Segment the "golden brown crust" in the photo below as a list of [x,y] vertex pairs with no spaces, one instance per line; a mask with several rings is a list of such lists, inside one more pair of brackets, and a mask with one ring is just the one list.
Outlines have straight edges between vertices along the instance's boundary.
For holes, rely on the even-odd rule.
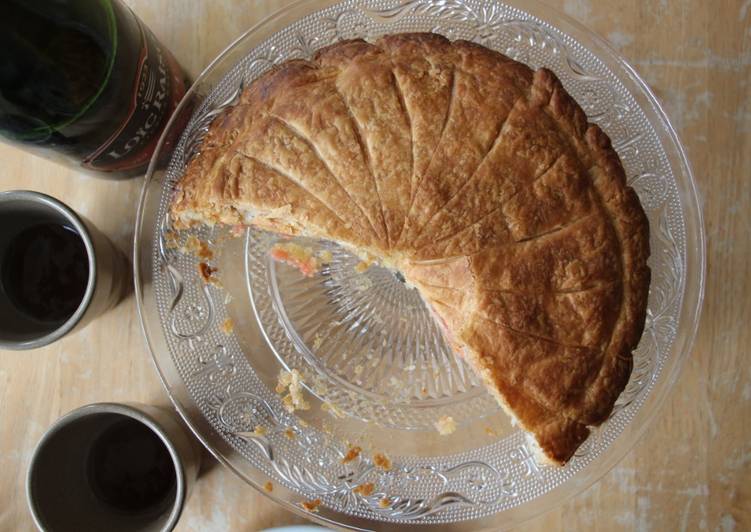
[[412,153],[413,165],[411,177],[410,205],[417,187],[424,175],[440,140],[447,117],[452,90],[454,69],[451,43],[444,37],[434,34],[398,34],[381,37],[376,44],[388,54],[397,85],[401,92],[412,138]]
[[472,179],[497,143],[504,124],[516,101],[525,96],[528,90],[532,74],[527,67],[478,45],[464,41],[457,41],[452,44],[453,65],[452,86],[448,109],[441,136],[423,176],[419,179],[401,237],[401,245],[408,248],[417,243],[426,226]]
[[322,65],[337,70],[335,89],[347,108],[370,175],[374,182],[386,227],[388,248],[392,247],[402,230],[411,195],[411,178],[413,163],[411,129],[402,94],[388,57],[380,48],[362,41],[352,41],[317,52],[316,59]]
[[589,433],[588,427],[604,422],[629,378],[632,354],[643,330],[650,277],[648,223],[635,192],[627,186],[623,168],[605,133],[587,122],[586,116],[549,70],[536,71],[475,43],[448,40],[435,34],[385,35],[372,44],[360,40],[344,41],[318,51],[311,61],[295,60],[276,67],[256,80],[241,96],[240,103],[214,121],[198,155],[192,159],[177,189],[171,213],[180,223],[251,223],[273,231],[311,235],[340,241],[399,268],[426,299],[455,349],[462,353],[501,403],[535,439],[547,459],[564,464]]

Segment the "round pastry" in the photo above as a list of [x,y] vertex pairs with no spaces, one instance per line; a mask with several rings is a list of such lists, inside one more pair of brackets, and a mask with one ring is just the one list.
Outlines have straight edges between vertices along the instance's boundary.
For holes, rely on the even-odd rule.
[[450,41],[436,34],[397,34],[381,37],[373,44],[358,40],[341,42],[318,51],[312,59],[288,61],[267,72],[245,89],[238,104],[216,118],[178,185],[171,212],[175,225],[214,224],[251,225],[280,233],[330,239],[365,258],[400,271],[430,307],[453,348],[467,360],[508,413],[534,437],[542,456],[553,463],[564,464],[589,434],[589,427],[603,423],[630,377],[633,353],[643,331],[650,278],[648,221],[635,193],[627,184],[619,158],[598,126],[588,124],[584,113],[549,70],[537,71],[473,42]]

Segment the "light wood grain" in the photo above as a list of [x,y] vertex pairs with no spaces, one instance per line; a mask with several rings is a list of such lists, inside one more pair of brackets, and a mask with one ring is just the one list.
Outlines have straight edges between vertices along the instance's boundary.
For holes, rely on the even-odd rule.
[[[666,1],[556,0],[550,2],[609,39],[637,69],[662,101],[687,149],[703,199],[708,245],[707,296],[695,348],[673,393],[645,437],[612,472],[587,491],[526,525],[524,530],[751,530],[751,364],[749,360],[751,307],[751,0],[712,2],[701,0]],[[0,354],[0,530],[32,530],[24,495],[24,478],[31,451],[44,429],[60,415],[80,405],[101,400],[136,400],[158,404],[168,404],[143,341],[132,297],[81,332],[41,350]],[[131,0],[127,1],[194,76],[238,34],[286,2],[238,0]],[[120,247],[129,254],[140,179],[116,183],[91,179],[6,146],[0,146],[0,190],[23,188],[51,193],[91,219]],[[301,518],[288,513],[220,467],[209,467],[199,482],[178,529],[199,531],[258,530],[270,526],[302,522]]]

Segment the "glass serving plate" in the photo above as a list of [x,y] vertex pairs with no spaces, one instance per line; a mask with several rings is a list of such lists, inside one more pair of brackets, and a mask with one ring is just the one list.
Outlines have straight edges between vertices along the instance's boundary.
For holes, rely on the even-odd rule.
[[[655,98],[637,74],[605,42],[570,19],[535,1],[483,2],[470,0],[348,1],[303,0],[266,19],[237,40],[203,72],[185,98],[167,129],[181,128],[180,142],[173,146],[160,145],[148,172],[138,213],[135,248],[137,298],[144,331],[164,385],[178,410],[208,449],[246,481],[286,507],[330,525],[356,529],[408,528],[417,524],[448,530],[500,529],[520,522],[583,490],[609,470],[633,446],[672,387],[688,353],[696,329],[704,286],[704,237],[694,181],[680,143]],[[230,238],[226,229],[198,229],[172,234],[167,213],[173,187],[215,115],[233,104],[242,88],[268,68],[290,58],[308,57],[317,49],[338,40],[407,31],[431,31],[484,44],[527,64],[552,69],[594,122],[608,132],[651,221],[652,278],[646,327],[635,356],[633,373],[609,420],[596,430],[563,469],[537,464],[522,432],[512,426],[469,369],[448,349],[419,297],[392,272],[375,266],[357,273],[357,259],[331,243],[303,242],[317,253],[328,250],[332,259],[312,278],[270,259],[268,251],[279,237],[251,229],[241,238]],[[280,372],[294,369],[302,376],[310,410],[288,413],[274,389]],[[210,244],[221,285],[206,285],[198,274],[199,257],[180,251],[190,233]],[[434,423],[445,415],[455,419],[459,427],[451,435],[440,436]],[[316,513],[306,512],[301,502],[320,500]],[[361,448],[358,457],[345,459],[353,444]],[[391,467],[384,467],[378,455],[386,455]]]

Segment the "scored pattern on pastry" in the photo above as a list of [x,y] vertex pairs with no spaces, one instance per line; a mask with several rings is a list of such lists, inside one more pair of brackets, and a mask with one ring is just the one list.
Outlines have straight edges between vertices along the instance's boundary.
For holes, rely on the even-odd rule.
[[648,222],[635,192],[626,185],[623,168],[605,133],[590,123],[550,70],[532,71],[524,65],[475,43],[448,40],[435,34],[385,35],[372,44],[360,40],[344,41],[318,51],[312,61],[291,60],[265,73],[243,92],[239,103],[217,118],[180,181],[172,207],[173,218],[181,225],[200,223],[250,224],[275,232],[334,240],[360,255],[400,271],[431,308],[452,347],[467,360],[504,408],[534,437],[545,458],[560,465],[566,462],[595,426],[605,421],[631,373],[632,355],[643,330],[650,277]]

